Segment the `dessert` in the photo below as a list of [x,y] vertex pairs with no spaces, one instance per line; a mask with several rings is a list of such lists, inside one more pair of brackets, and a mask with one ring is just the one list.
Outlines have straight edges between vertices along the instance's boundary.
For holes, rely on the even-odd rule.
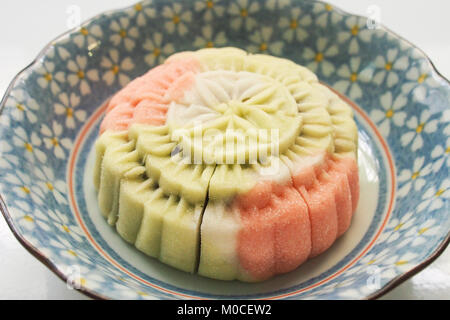
[[181,52],[170,57],[166,62],[133,81],[115,95],[109,102],[96,145],[97,160],[94,175],[100,210],[109,223],[115,227],[122,238],[146,254],[180,270],[222,280],[261,281],[296,268],[308,259],[317,256],[329,248],[349,227],[358,202],[359,190],[357,159],[357,129],[351,108],[340,98],[320,82],[312,72],[288,60],[265,55],[251,55],[237,48],[211,49],[192,52]]

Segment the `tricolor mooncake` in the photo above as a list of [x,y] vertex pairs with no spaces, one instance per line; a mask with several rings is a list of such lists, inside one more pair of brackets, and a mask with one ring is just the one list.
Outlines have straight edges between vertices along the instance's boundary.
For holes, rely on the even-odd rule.
[[335,94],[319,82],[316,76],[307,69],[288,60],[265,55],[252,55],[235,48],[220,48],[178,53],[168,58],[166,62],[131,82],[110,100],[96,145],[97,157],[94,176],[100,210],[110,224],[115,226],[121,237],[141,251],[177,269],[221,280],[262,281],[275,275],[291,271],[307,260],[327,250],[349,227],[358,202],[359,184],[357,161],[357,129],[351,108]]

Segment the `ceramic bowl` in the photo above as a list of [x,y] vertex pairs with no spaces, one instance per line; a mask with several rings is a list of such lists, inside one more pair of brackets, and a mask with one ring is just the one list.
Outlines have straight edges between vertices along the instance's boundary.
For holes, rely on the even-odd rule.
[[[63,279],[91,297],[119,299],[173,299],[177,298],[232,299],[356,299],[377,297],[425,267],[443,251],[449,242],[450,151],[450,84],[435,69],[423,52],[374,21],[345,13],[326,3],[296,0],[211,0],[207,1],[153,0],[140,3],[128,8],[99,15],[47,45],[32,64],[14,79],[1,103],[0,150],[0,166],[1,210],[14,234],[27,249]],[[99,213],[91,177],[94,157],[93,146],[104,110],[104,101],[128,82],[161,62],[171,53],[211,46],[231,46],[288,58],[313,70],[323,82],[352,100],[359,131],[359,156],[361,187],[361,199],[350,230],[325,253],[289,273],[258,284],[216,281],[178,271],[142,254],[122,241],[113,228],[109,227]]]

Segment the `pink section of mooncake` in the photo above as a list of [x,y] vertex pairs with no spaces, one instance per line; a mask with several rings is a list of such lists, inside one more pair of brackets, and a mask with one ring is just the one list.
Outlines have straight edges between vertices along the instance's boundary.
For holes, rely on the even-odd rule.
[[346,157],[333,159],[327,154],[322,160],[310,166],[302,168],[293,177],[294,185],[303,197],[308,206],[311,228],[312,244],[311,257],[316,256],[328,249],[334,242],[336,238],[343,234],[350,226],[352,217],[357,205],[359,194],[359,180],[356,161],[353,157]]
[[347,176],[346,174],[338,170],[336,163],[333,161],[330,165],[330,169],[327,173],[331,181],[334,181],[335,189],[334,191],[335,195],[336,208],[337,216],[338,227],[337,236],[341,236],[350,226],[353,212],[352,209],[352,199],[350,187]]
[[297,191],[290,185],[282,186],[272,182],[261,182],[248,194],[237,197],[234,204],[240,215],[242,227],[238,235],[238,244],[237,248],[240,265],[254,278],[260,280],[266,279],[278,274],[288,272],[296,268],[308,258],[311,248],[310,223],[306,205]]
[[343,173],[347,175],[348,180],[351,194],[352,204],[352,213],[356,210],[359,199],[359,175],[357,163],[355,158],[351,157],[345,157],[335,161],[336,169]]
[[238,255],[241,266],[255,279],[260,280],[266,279],[275,275],[288,272],[296,268],[308,259],[316,256],[327,250],[350,226],[353,213],[358,201],[359,191],[358,173],[355,158],[334,158],[325,154],[320,160],[308,166],[304,166],[292,178],[293,184],[282,185],[272,182],[260,182],[251,190],[245,194],[237,197],[234,202],[235,210],[239,211],[242,227],[238,236]]
[[153,100],[149,100],[145,99],[138,103],[134,109],[133,114],[133,123],[147,124],[152,125],[163,125],[166,119],[167,107]]
[[195,74],[199,69],[199,65],[198,61],[192,58],[174,60],[152,69],[144,75],[134,80],[116,94],[110,101],[108,105],[105,118],[101,125],[100,132],[102,133],[107,130],[127,130],[129,126],[135,123],[139,123],[153,125],[163,125],[166,120],[166,115],[170,102],[178,99],[182,97],[185,91],[189,89],[193,84],[195,79]]
[[304,165],[299,169],[295,170],[295,174],[291,177],[294,185],[297,189],[301,187],[310,188],[315,184],[317,179],[316,177],[322,173],[322,172],[327,170],[329,165],[330,157],[327,153],[323,153],[316,156],[317,157],[315,161],[308,165]]
[[101,124],[100,132],[103,132],[108,129],[109,130],[118,131],[127,130],[130,124],[131,120],[133,116],[133,108],[130,107],[129,103],[124,102],[119,104],[114,108],[109,111],[104,119]]
[[319,180],[309,190],[302,186],[299,190],[305,201],[308,207],[311,226],[311,237],[312,247],[310,257],[315,257],[330,247],[334,242],[336,240],[338,227],[337,215],[334,191],[335,187],[332,182],[320,177]]

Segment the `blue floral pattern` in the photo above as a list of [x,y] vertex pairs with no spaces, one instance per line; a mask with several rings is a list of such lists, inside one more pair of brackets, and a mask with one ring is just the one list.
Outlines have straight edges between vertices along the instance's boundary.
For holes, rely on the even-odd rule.
[[[147,285],[116,268],[93,248],[71,211],[68,201],[66,175],[68,159],[79,131],[97,106],[132,79],[161,62],[173,52],[216,46],[237,46],[251,51],[282,56],[306,66],[316,72],[321,80],[352,99],[370,116],[386,140],[393,155],[398,176],[398,196],[390,219],[374,245],[345,271],[323,284],[286,296],[290,299],[329,299],[360,298],[373,295],[395,278],[424,262],[449,237],[450,159],[450,85],[433,68],[423,53],[383,28],[369,29],[365,19],[346,14],[325,3],[296,0],[198,0],[190,2],[178,0],[155,0],[139,3],[130,8],[98,16],[49,45],[31,67],[20,74],[2,101],[0,120],[0,191],[7,208],[10,222],[16,232],[37,252],[50,262],[57,271],[69,278],[73,275],[72,266],[79,265],[77,284],[98,296],[122,299],[175,298],[173,294]],[[268,293],[254,297],[266,297],[276,293]]]

